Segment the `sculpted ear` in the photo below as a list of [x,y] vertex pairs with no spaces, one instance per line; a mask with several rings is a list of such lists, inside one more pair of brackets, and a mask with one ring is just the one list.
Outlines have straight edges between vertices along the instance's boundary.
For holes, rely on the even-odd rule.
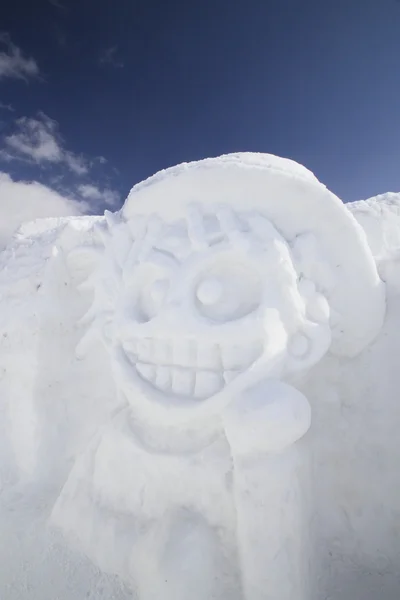
[[327,300],[324,295],[317,291],[316,286],[312,280],[302,277],[298,282],[298,292],[305,308],[303,320],[299,324],[298,329],[290,337],[288,343],[288,348],[289,360],[288,371],[295,372],[309,368],[318,362],[328,351],[331,345],[332,337],[330,323],[330,308]]
[[[341,232],[338,222],[332,229],[338,232],[337,238],[327,240],[327,235],[317,229],[297,235],[291,242],[292,253],[299,280],[299,290],[305,301],[307,308],[306,319],[330,329],[331,337],[330,352],[339,356],[355,356],[365,348],[378,334],[381,328],[385,312],[385,288],[378,275],[377,269],[364,235],[356,221],[344,208],[346,215]],[[323,341],[317,333],[316,346],[323,349]],[[313,332],[313,327],[306,326],[308,332]],[[350,219],[351,230],[347,231],[349,224],[345,222]],[[328,322],[325,313],[329,313]],[[327,341],[327,333],[323,334]]]
[[331,332],[328,324],[325,325],[306,321],[299,330],[289,339],[288,346],[289,361],[288,368],[288,372],[297,372],[313,367],[327,353],[330,347],[332,339]]

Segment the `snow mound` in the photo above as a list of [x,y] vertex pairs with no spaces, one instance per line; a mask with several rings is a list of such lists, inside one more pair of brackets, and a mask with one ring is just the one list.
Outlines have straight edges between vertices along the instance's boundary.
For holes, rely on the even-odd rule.
[[54,190],[36,182],[13,181],[10,176],[0,171],[0,251],[8,244],[16,229],[24,222],[38,218],[44,218],[48,216],[61,217],[67,217],[71,215],[80,215],[87,207],[87,206],[68,198],[62,196]]
[[362,201],[352,202],[347,205],[349,209],[363,228],[367,236],[368,242],[375,258],[380,261],[388,258],[392,258],[394,253],[400,252],[400,193],[394,193],[390,192],[385,194],[379,195]]

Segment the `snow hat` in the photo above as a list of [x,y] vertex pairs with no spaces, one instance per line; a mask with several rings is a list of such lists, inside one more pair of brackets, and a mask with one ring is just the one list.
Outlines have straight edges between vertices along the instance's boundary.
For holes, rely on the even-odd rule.
[[269,219],[291,247],[299,277],[311,280],[327,299],[331,308],[332,352],[339,355],[354,356],[370,343],[380,331],[385,313],[385,292],[363,229],[339,198],[330,192],[309,170],[293,161],[267,154],[251,153],[237,153],[179,165],[162,171],[133,187],[121,211],[121,216],[128,221],[137,217],[155,214],[165,221],[170,222],[184,217],[190,204],[197,203],[205,212],[221,204],[228,204],[236,211],[257,211]]

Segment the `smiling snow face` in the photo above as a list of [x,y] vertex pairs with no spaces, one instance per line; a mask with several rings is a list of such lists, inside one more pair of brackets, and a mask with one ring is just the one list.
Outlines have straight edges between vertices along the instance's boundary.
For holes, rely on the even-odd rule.
[[[236,213],[228,206],[216,206],[212,212],[202,213],[197,207],[191,206],[185,219],[165,223],[155,215],[137,218],[126,224],[133,239],[123,264],[118,297],[108,331],[111,346],[119,345],[125,360],[132,371],[133,390],[137,387],[153,395],[176,401],[197,402],[213,397],[256,365],[264,365],[266,374],[279,367],[286,358],[289,341],[304,321],[305,306],[297,286],[297,277],[288,245],[266,217],[254,212]],[[311,341],[303,334],[301,355],[311,352]],[[114,235],[121,236],[122,230]]]

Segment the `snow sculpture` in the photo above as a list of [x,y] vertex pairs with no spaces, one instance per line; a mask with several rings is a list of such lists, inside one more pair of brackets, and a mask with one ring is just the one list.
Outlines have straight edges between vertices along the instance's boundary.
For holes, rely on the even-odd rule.
[[151,600],[262,600],[317,600],[328,596],[336,600],[374,600],[379,594],[387,600],[398,600],[400,476],[398,472],[400,412],[398,401],[398,251],[397,198],[359,203],[348,209],[301,165],[268,155],[238,154],[181,165],[158,174],[134,188],[120,212],[99,217],[44,220],[25,225],[0,258],[0,564],[0,595],[15,600],[29,593],[34,600],[104,598]]
[[[370,343],[382,327],[385,294],[363,232],[346,208],[307,171],[293,162],[269,156],[245,154],[206,160],[167,170],[134,188],[120,214],[108,214],[97,230],[102,243],[98,264],[82,288],[94,290],[94,301],[80,325],[87,330],[77,349],[80,358],[89,353],[97,337],[107,348],[121,407],[109,425],[102,429],[78,458],[52,512],[52,523],[62,529],[69,541],[106,572],[117,574],[135,588],[140,600],[189,598],[311,600],[313,592],[311,529],[312,505],[307,446],[299,441],[310,427],[310,405],[299,389],[304,376],[328,353],[353,357]],[[84,251],[81,247],[69,257],[71,266]]]

